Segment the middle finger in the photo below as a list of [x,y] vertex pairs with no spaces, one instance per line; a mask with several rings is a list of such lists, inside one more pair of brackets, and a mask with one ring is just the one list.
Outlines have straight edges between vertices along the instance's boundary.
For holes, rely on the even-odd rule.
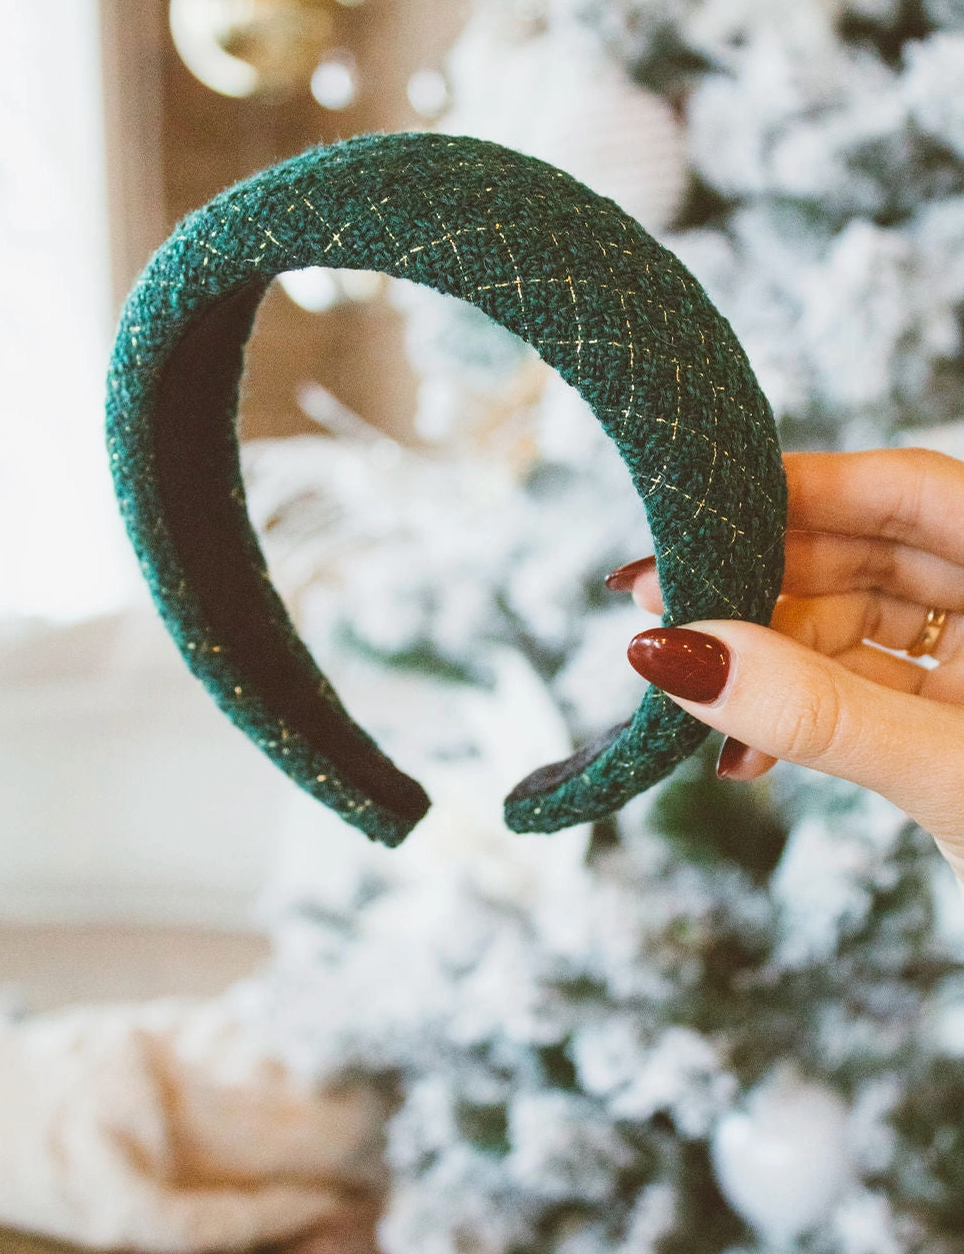
[[791,531],[786,536],[786,563],[783,592],[792,596],[809,597],[855,591],[878,590],[891,596],[924,605],[936,605],[954,612],[964,611],[964,567],[928,552],[873,537],[853,537],[817,532]]

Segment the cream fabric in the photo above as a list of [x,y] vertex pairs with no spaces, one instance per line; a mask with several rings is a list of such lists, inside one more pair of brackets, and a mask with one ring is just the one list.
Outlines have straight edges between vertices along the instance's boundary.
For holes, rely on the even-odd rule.
[[354,1085],[317,1091],[266,1055],[238,1022],[227,1000],[201,1003],[177,999],[140,1005],[79,1009],[0,1026],[0,1223],[98,1247],[170,1252],[227,1250],[296,1234],[357,1204],[360,1189],[377,1188],[380,1178],[380,1138],[386,1112],[383,1100],[370,1088]]

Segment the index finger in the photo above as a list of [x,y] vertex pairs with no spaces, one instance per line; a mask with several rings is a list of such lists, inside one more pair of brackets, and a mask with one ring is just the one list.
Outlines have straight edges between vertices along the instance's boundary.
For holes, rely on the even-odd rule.
[[784,455],[789,491],[789,528],[888,539],[964,564],[964,463],[938,452],[916,449],[888,449],[851,453],[794,453]]

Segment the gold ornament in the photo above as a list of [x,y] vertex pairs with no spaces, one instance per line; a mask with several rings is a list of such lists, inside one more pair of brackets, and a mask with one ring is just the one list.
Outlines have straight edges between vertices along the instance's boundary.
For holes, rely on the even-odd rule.
[[170,0],[169,19],[173,42],[184,64],[203,83],[218,93],[234,97],[288,93],[307,83],[324,52],[330,48],[333,30],[333,0]]

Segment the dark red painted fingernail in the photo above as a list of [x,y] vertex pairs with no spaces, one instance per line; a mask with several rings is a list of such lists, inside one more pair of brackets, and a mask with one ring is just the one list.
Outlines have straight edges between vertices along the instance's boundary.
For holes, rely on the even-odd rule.
[[628,649],[629,661],[639,674],[670,695],[701,703],[710,703],[719,697],[725,686],[729,670],[730,655],[726,646],[717,638],[688,628],[661,627],[644,631],[633,638]]
[[747,745],[732,737],[727,737],[722,746],[716,766],[716,774],[721,779],[730,778],[741,766],[752,751]]
[[605,580],[606,587],[614,591],[630,591],[637,577],[654,570],[656,566],[656,556],[649,556],[629,563],[618,568],[610,573]]

